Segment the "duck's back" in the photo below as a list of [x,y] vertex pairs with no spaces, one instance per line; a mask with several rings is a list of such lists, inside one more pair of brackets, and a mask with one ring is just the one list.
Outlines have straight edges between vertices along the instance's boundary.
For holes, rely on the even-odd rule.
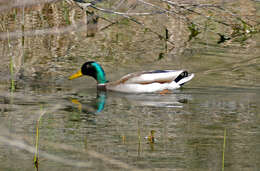
[[176,79],[183,71],[181,70],[152,70],[154,71],[149,71],[139,72],[131,74],[129,74],[121,78],[121,80],[124,80],[126,84],[142,84],[159,83],[169,83]]
[[149,71],[137,72],[129,74],[126,75],[117,81],[107,84],[107,88],[108,90],[124,92],[135,93],[141,93],[152,92],[161,91],[167,89],[175,89],[180,87],[181,86],[174,81],[183,71],[184,70],[177,70],[179,71],[173,70],[152,70],[154,71]]

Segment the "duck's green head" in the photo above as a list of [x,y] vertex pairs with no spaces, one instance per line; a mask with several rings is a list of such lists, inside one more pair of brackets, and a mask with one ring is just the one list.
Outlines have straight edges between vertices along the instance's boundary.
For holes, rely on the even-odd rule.
[[109,81],[106,80],[104,69],[103,71],[103,69],[98,63],[93,61],[89,61],[89,62],[84,63],[81,68],[81,70],[80,70],[76,73],[69,77],[70,80],[80,77],[84,75],[92,76],[93,77],[97,80],[98,84],[103,84]]

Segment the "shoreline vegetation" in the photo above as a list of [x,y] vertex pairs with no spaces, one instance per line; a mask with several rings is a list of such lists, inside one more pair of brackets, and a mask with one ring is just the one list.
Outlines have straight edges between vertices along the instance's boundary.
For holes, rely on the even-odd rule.
[[1,71],[0,75],[7,83],[11,79],[12,90],[16,79],[28,77],[50,80],[62,75],[66,76],[68,70],[72,70],[76,68],[87,59],[101,62],[106,67],[111,63],[125,66],[138,64],[139,66],[156,62],[163,63],[175,62],[181,67],[180,58],[198,53],[202,53],[208,48],[221,48],[230,47],[235,48],[239,51],[242,47],[249,50],[257,45],[256,40],[260,29],[259,14],[260,2],[248,0],[226,1],[177,1],[161,0],[157,2],[138,0],[120,1],[116,0],[108,1],[98,0],[87,2],[80,0],[53,1],[53,0],[35,2],[30,0],[19,2],[12,0],[0,6],[0,48],[4,54],[1,58],[2,62],[0,66]]

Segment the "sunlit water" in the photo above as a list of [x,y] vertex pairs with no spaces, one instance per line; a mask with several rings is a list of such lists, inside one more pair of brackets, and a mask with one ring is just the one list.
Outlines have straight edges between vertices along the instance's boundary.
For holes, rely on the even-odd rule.
[[[260,86],[259,36],[253,39],[256,43],[254,47],[230,46],[225,46],[207,43],[194,42],[191,47],[186,49],[182,56],[169,56],[160,61],[149,59],[139,59],[137,56],[143,53],[144,49],[113,49],[107,50],[107,44],[97,48],[80,32],[50,36],[28,37],[30,43],[24,53],[28,56],[24,60],[20,60],[21,44],[20,39],[11,41],[11,45],[14,51],[6,50],[8,45],[3,45],[1,70],[0,97],[0,170],[34,170],[34,163],[37,157],[39,170],[159,170],[223,170],[259,170],[260,166],[260,99]],[[130,72],[153,69],[179,69],[183,68],[195,73],[194,79],[182,88],[167,94],[125,94],[113,92],[97,92],[94,79],[86,77],[71,81],[67,79],[69,75],[75,72],[85,60],[95,60],[103,64],[106,73],[109,80],[115,80],[121,76]],[[9,66],[11,57],[15,57],[14,61],[16,69],[23,65],[24,73],[15,73],[13,87],[11,81]],[[155,143],[144,138],[150,135],[151,130],[155,131]],[[120,55],[112,57],[115,52]],[[149,55],[148,49],[144,54]],[[129,54],[129,58],[122,57]],[[152,53],[158,53],[155,49]]]

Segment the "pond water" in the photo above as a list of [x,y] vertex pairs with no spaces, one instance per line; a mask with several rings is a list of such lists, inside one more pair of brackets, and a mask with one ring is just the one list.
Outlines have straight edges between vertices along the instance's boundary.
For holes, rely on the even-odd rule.
[[[154,46],[155,50],[150,52],[142,47],[138,48],[134,43],[118,45],[118,49],[106,49],[107,43],[103,43],[102,38],[107,36],[112,39],[114,30],[102,33],[94,40],[84,37],[84,31],[43,36],[35,35],[25,36],[25,46],[21,42],[21,37],[10,40],[1,40],[2,57],[0,87],[0,170],[34,170],[36,165],[41,170],[160,170],[239,170],[260,170],[260,70],[260,39],[258,34],[253,39],[249,47],[239,46],[226,46],[196,41],[179,56],[171,55],[160,61],[156,60],[158,42],[147,44],[147,48]],[[153,69],[179,69],[184,68],[196,74],[193,80],[181,88],[170,93],[162,94],[157,93],[147,94],[127,94],[112,92],[97,92],[95,82],[92,78],[84,77],[72,81],[68,80],[68,76],[76,71],[86,60],[96,60],[103,65],[109,80],[114,80],[130,72]],[[151,142],[144,137],[151,136],[151,131],[154,131],[155,143]],[[149,58],[139,58],[135,56],[148,55],[152,53],[156,53]],[[14,63],[14,71],[9,71],[10,60]],[[122,37],[132,33],[122,33]],[[97,42],[102,44],[93,45]]]

